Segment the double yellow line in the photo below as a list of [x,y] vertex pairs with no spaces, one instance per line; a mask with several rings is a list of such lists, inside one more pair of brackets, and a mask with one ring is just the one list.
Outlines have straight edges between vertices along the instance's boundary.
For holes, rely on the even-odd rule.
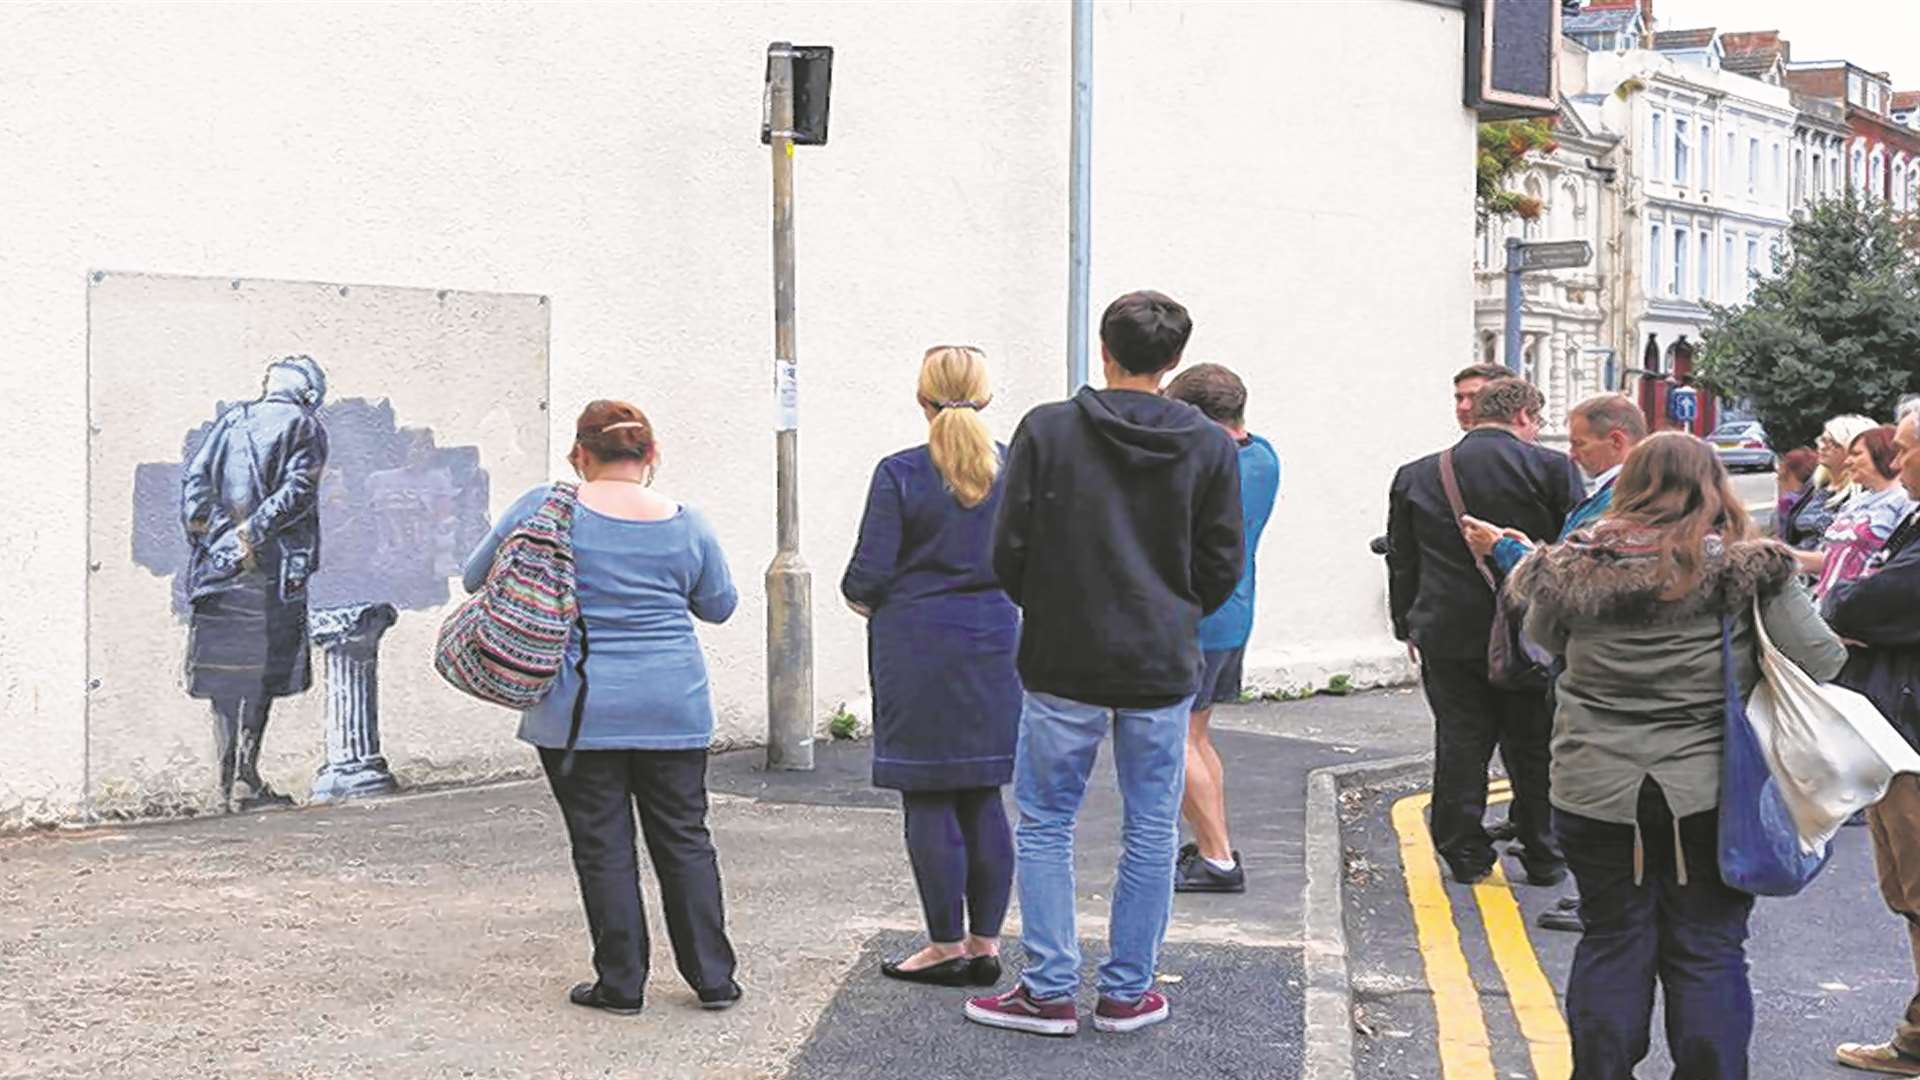
[[[1436,1008],[1438,1045],[1444,1080],[1496,1080],[1487,1025],[1424,817],[1433,795],[1427,791],[1398,801],[1390,813],[1398,840],[1423,963]],[[1572,1073],[1569,1035],[1554,990],[1541,967],[1522,914],[1497,860],[1490,876],[1472,888],[1493,958],[1504,982],[1518,1026],[1528,1043],[1536,1080],[1568,1080]],[[1511,786],[1503,781],[1489,789],[1490,803],[1511,800]]]

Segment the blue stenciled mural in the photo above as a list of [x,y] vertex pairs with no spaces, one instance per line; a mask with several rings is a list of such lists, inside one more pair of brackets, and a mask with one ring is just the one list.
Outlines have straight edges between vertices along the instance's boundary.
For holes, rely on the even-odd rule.
[[[259,752],[272,701],[310,688],[315,624],[329,649],[329,680],[358,681],[395,609],[429,609],[444,605],[464,557],[488,531],[489,483],[476,447],[439,447],[430,429],[401,427],[389,402],[352,398],[328,404],[325,370],[310,356],[289,356],[270,362],[259,399],[214,407],[214,419],[186,433],[179,462],[141,464],[135,471],[132,552],[136,564],[173,580],[173,608],[188,625],[185,691],[212,704],[222,804],[234,809],[286,804],[290,798],[269,788],[257,773]],[[318,798],[393,786],[378,753],[373,686],[334,686],[332,698],[362,698],[362,704],[345,706],[355,730],[330,734],[329,760],[314,788]],[[357,628],[361,642],[339,628]]]

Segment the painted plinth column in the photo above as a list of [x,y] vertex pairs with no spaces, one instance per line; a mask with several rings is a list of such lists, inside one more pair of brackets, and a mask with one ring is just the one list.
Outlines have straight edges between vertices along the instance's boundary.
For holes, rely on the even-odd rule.
[[378,724],[378,653],[380,638],[397,620],[397,611],[392,604],[363,604],[317,610],[310,615],[311,642],[322,650],[326,663],[326,761],[317,772],[312,788],[312,802],[326,802],[394,791],[398,785],[381,754]]

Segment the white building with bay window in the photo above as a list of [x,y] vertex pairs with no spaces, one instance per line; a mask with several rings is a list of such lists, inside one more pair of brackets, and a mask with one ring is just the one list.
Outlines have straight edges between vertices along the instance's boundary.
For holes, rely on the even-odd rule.
[[[1607,241],[1618,269],[1607,281],[1605,342],[1621,357],[1622,389],[1637,395],[1657,425],[1664,426],[1668,390],[1690,377],[1709,303],[1738,304],[1749,298],[1755,276],[1771,273],[1773,252],[1789,227],[1796,196],[1790,155],[1796,147],[1797,109],[1787,88],[1729,71],[1716,62],[1719,51],[1678,35],[1685,47],[1594,53],[1564,69],[1569,76],[1584,72],[1584,87],[1573,99],[1577,107],[1594,112],[1602,129],[1624,139],[1616,182],[1610,189],[1618,205]],[[1716,404],[1705,399],[1692,429],[1703,434],[1716,420]]]

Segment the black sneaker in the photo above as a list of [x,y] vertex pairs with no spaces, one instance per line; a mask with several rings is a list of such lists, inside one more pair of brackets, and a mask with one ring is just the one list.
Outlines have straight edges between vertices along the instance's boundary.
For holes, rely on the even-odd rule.
[[1179,849],[1176,859],[1176,866],[1183,866],[1200,857],[1200,851],[1197,843],[1188,842]]
[[1485,828],[1490,839],[1496,842],[1503,842],[1517,839],[1518,835],[1517,825],[1510,819],[1504,819],[1487,824]]
[[1177,866],[1174,888],[1176,892],[1201,893],[1243,893],[1246,888],[1246,879],[1239,852],[1233,851],[1234,866],[1230,871],[1221,871],[1203,857],[1196,857]]

